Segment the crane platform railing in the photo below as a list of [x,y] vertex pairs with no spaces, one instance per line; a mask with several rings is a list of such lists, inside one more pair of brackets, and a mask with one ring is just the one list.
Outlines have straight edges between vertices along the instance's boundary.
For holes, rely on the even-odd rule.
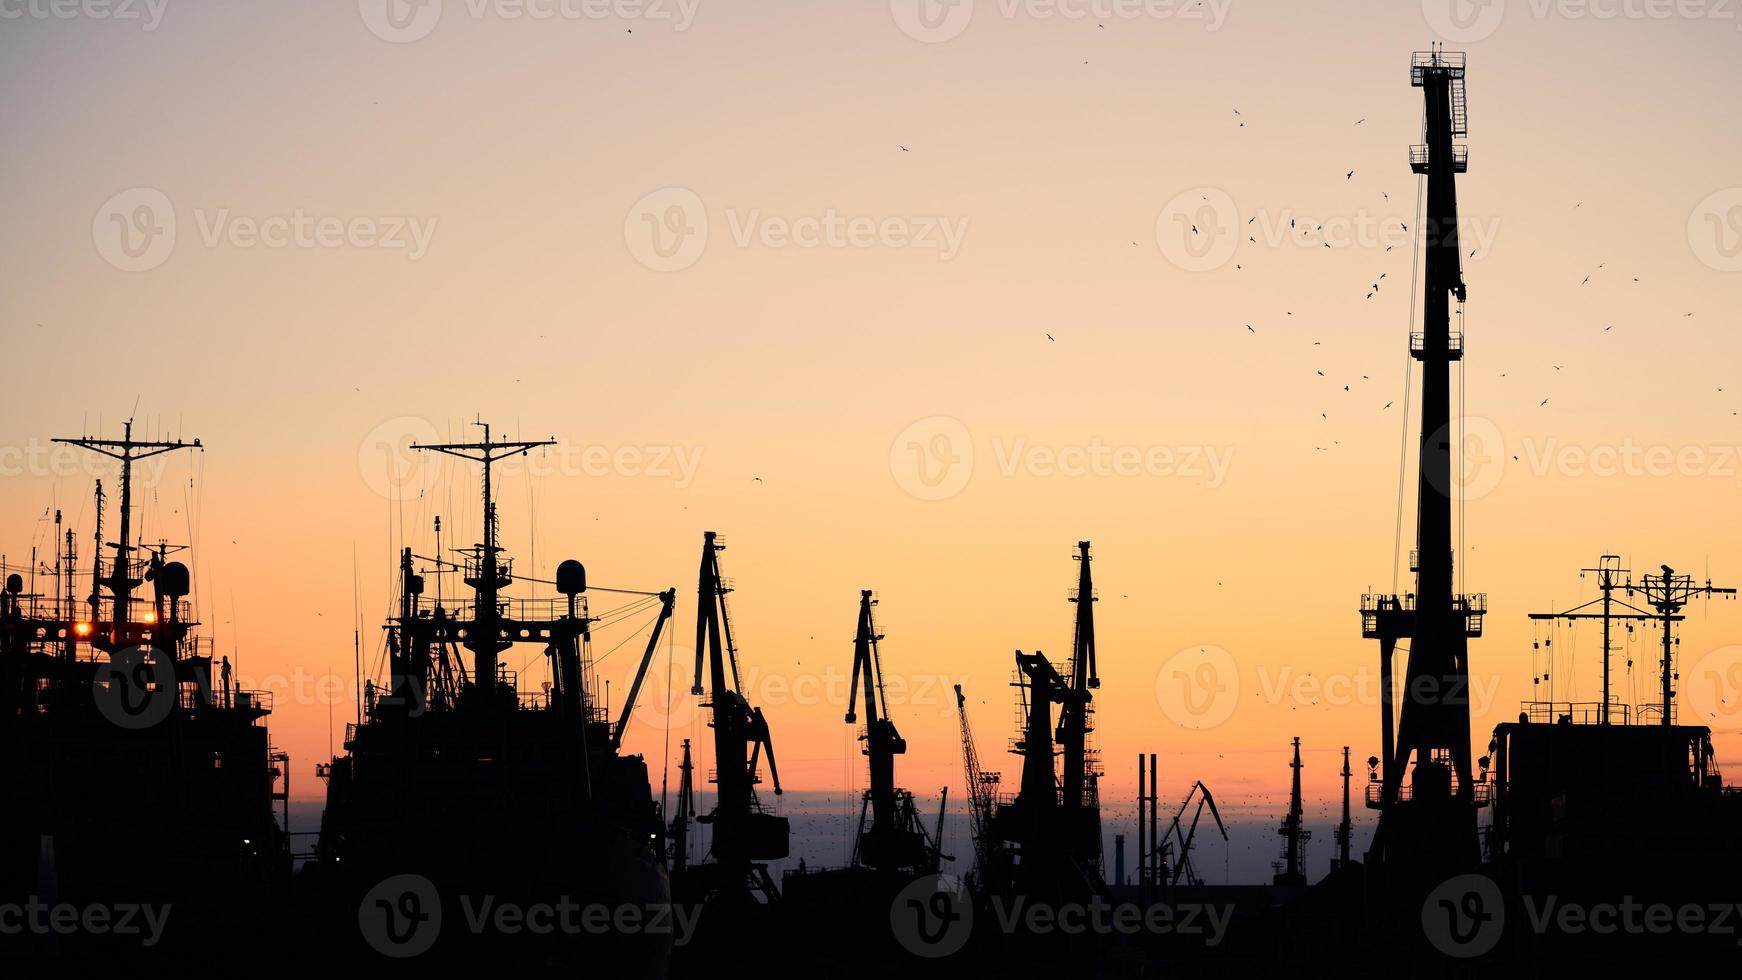
[[[1461,357],[1465,349],[1464,334],[1454,331],[1449,334],[1446,351],[1456,357]],[[1412,353],[1420,353],[1426,350],[1426,341],[1424,332],[1411,332],[1410,337],[1410,349]]]
[[[1365,796],[1366,807],[1370,809],[1381,809],[1383,805],[1383,783],[1379,781],[1371,781],[1366,785]],[[1485,782],[1476,782],[1473,787],[1473,800],[1477,807],[1488,806],[1492,799],[1492,785]],[[1412,784],[1406,780],[1397,788],[1397,803],[1410,803],[1413,797]],[[1456,792],[1456,783],[1454,775],[1454,796]]]
[[1562,723],[1586,725],[1603,723],[1605,716],[1610,724],[1628,725],[1632,721],[1634,712],[1632,706],[1618,702],[1609,702],[1606,713],[1602,702],[1523,701],[1520,707],[1521,719],[1532,724],[1547,724]]
[[[1412,171],[1417,174],[1427,174],[1430,164],[1430,150],[1426,144],[1414,144],[1409,147],[1409,160]],[[1469,155],[1467,146],[1459,144],[1452,147],[1452,164],[1454,173],[1466,173],[1468,169]]]
[[1466,54],[1462,52],[1448,52],[1441,50],[1429,50],[1412,52],[1410,69],[1412,86],[1421,86],[1426,73],[1430,70],[1443,71],[1449,78],[1456,79],[1464,77],[1466,66]]

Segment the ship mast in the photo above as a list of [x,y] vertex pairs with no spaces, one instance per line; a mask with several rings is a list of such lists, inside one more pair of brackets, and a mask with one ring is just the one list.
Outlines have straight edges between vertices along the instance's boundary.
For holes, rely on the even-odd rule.
[[1669,565],[1662,565],[1660,575],[1646,574],[1639,589],[1657,613],[1662,625],[1661,685],[1662,705],[1661,726],[1674,725],[1674,681],[1678,675],[1674,668],[1674,646],[1680,641],[1673,636],[1673,623],[1684,618],[1678,614],[1693,597],[1737,594],[1734,588],[1714,587],[1709,580],[1703,586],[1695,584],[1691,575],[1678,575]]
[[1335,862],[1335,868],[1344,868],[1351,864],[1352,819],[1351,812],[1351,789],[1350,746],[1344,746],[1342,752],[1343,764],[1340,772],[1343,790],[1341,819],[1334,833],[1334,838],[1338,848],[1338,856]]
[[503,459],[529,453],[532,449],[556,444],[554,439],[535,441],[493,441],[490,425],[480,421],[475,424],[483,429],[484,437],[481,442],[422,445],[413,443],[410,449],[447,454],[482,464],[483,542],[474,549],[474,561],[464,581],[474,589],[476,595],[475,628],[467,633],[465,646],[474,653],[473,684],[479,702],[486,708],[494,703],[496,694],[497,655],[513,643],[500,637],[501,606],[499,593],[513,581],[510,566],[497,560],[503,549],[498,544],[498,523],[493,491],[493,465]]
[[[132,577],[131,552],[132,481],[134,464],[139,461],[185,448],[203,448],[198,438],[190,442],[176,441],[139,441],[132,438],[133,419],[124,422],[123,439],[73,438],[56,438],[53,442],[73,445],[119,461],[121,465],[120,532],[117,541],[109,544],[116,552],[113,574],[105,579],[94,571],[94,585],[108,587],[114,600],[111,629],[108,640],[112,647],[124,644],[133,592],[144,580]],[[101,538],[102,490],[98,484],[98,548],[103,546]],[[92,598],[94,628],[98,595],[94,586]]]
[[1300,775],[1302,768],[1299,737],[1293,737],[1293,756],[1290,766],[1292,773],[1290,804],[1289,809],[1277,832],[1284,838],[1283,860],[1278,864],[1274,880],[1276,884],[1302,886],[1306,884],[1303,861],[1303,845],[1313,834],[1303,828],[1304,811]]

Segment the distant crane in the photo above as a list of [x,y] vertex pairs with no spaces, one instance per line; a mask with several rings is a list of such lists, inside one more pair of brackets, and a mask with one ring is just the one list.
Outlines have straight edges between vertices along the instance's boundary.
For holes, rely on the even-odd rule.
[[686,873],[688,861],[689,827],[695,817],[693,791],[693,768],[690,739],[683,739],[682,744],[682,761],[679,768],[681,774],[676,811],[669,826],[671,845],[670,870],[675,877]]
[[997,772],[984,772],[980,766],[965,703],[965,696],[959,683],[954,686],[959,715],[966,784],[968,789],[971,830],[975,851],[975,865],[973,873],[976,880],[985,881],[991,866],[990,826],[1001,774]]
[[[1024,759],[1017,797],[994,808],[987,828],[992,847],[999,849],[999,866],[1012,868],[1014,877],[994,887],[1010,886],[1016,893],[1074,901],[1106,891],[1098,796],[1099,767],[1087,745],[1093,688],[1098,686],[1093,615],[1094,590],[1089,567],[1089,541],[1078,541],[1076,558],[1080,561],[1073,646],[1067,679],[1042,652],[1015,652],[1017,690],[1022,730],[1011,751]],[[1053,714],[1055,706],[1060,710],[1056,729]],[[1056,760],[1063,755],[1062,776]]]
[[894,758],[906,752],[906,743],[888,716],[879,642],[884,636],[877,632],[872,611],[877,602],[872,590],[862,590],[861,595],[848,702],[845,721],[853,725],[857,719],[855,703],[862,685],[865,725],[862,739],[870,773],[869,789],[865,790],[853,864],[879,869],[935,873],[941,861],[941,829],[943,814],[940,808],[938,838],[928,835],[919,819],[912,793],[895,787]]
[[1102,836],[1098,800],[1099,768],[1088,745],[1092,712],[1092,691],[1100,686],[1096,665],[1094,609],[1095,597],[1091,571],[1090,541],[1077,542],[1079,571],[1077,590],[1070,600],[1075,606],[1073,648],[1068,667],[1070,697],[1062,704],[1057,736],[1061,751],[1060,802],[1064,822],[1072,835],[1072,846],[1077,860],[1104,877]]
[[[1163,845],[1165,862],[1165,850],[1177,841],[1178,854],[1173,860],[1173,870],[1169,880],[1169,885],[1179,885],[1183,876],[1188,885],[1202,885],[1203,881],[1195,872],[1191,864],[1190,855],[1201,816],[1207,806],[1224,841],[1228,841],[1229,837],[1212,795],[1207,787],[1200,781],[1194,784],[1172,821],[1169,833],[1173,839]],[[1181,823],[1185,812],[1191,805],[1195,797],[1198,802],[1188,829],[1182,831]]]
[[774,794],[782,793],[768,724],[760,707],[753,707],[741,693],[738,658],[726,605],[729,589],[720,575],[717,553],[725,548],[714,531],[705,532],[699,572],[695,678],[691,693],[703,695],[704,665],[710,683],[702,706],[710,709],[714,733],[717,793],[715,809],[698,819],[714,829],[711,849],[714,866],[691,893],[692,900],[712,895],[747,897],[757,893],[770,902],[779,896],[764,864],[756,862],[787,858],[790,846],[789,820],[763,810],[754,789],[761,781],[758,762],[766,750]]

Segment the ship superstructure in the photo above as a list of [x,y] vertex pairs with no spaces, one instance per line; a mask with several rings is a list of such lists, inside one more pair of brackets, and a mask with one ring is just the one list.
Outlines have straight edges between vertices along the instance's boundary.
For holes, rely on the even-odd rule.
[[0,958],[78,963],[157,954],[188,965],[214,963],[268,936],[287,909],[291,861],[286,830],[275,807],[288,800],[288,756],[272,748],[265,722],[273,707],[270,693],[243,689],[230,663],[199,630],[186,545],[147,541],[135,515],[136,464],[156,456],[202,449],[199,441],[137,439],[129,420],[120,439],[87,437],[56,440],[106,457],[118,463],[118,527],[104,533],[109,494],[96,482],[92,546],[81,565],[78,533],[55,511],[54,561],[7,569],[0,597],[0,784],[8,795],[0,816],[0,905],[35,901],[58,907],[163,909],[163,933],[152,943],[113,931],[10,931],[0,937]]
[[[365,688],[360,723],[346,726],[345,754],[320,770],[329,783],[313,881],[322,901],[354,944],[391,959],[407,952],[398,939],[417,933],[384,929],[357,936],[358,917],[372,899],[440,905],[444,925],[424,952],[451,962],[519,964],[527,968],[580,963],[610,966],[631,975],[661,975],[673,936],[648,931],[632,934],[557,927],[539,936],[460,927],[465,910],[485,901],[519,908],[634,907],[649,917],[670,903],[662,822],[643,756],[622,753],[622,740],[648,667],[673,610],[676,591],[636,592],[592,586],[580,561],[561,561],[551,582],[557,598],[514,595],[515,584],[535,580],[516,571],[500,542],[495,482],[498,462],[551,443],[495,439],[486,425],[481,441],[411,447],[475,461],[482,470],[482,540],[449,556],[400,552],[397,609],[385,627],[388,678]],[[603,620],[623,622],[638,617],[652,622],[634,681],[615,721],[600,696],[591,649],[592,630]],[[430,577],[458,574],[466,587],[450,599],[430,594]],[[524,650],[546,679],[534,686],[507,657]],[[601,593],[621,602],[609,611],[592,611],[588,597]]]

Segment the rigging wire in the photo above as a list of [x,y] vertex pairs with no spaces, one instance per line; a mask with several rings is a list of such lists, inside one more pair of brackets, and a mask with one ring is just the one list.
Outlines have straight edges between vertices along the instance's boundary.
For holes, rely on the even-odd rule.
[[[1398,594],[1403,550],[1402,531],[1403,527],[1407,472],[1409,423],[1413,376],[1411,344],[1405,343],[1405,390],[1401,404],[1399,468],[1394,546],[1394,567],[1392,594]],[[1422,256],[1412,251],[1410,303],[1407,314],[1408,336],[1414,334],[1416,304]],[[1418,232],[1420,227],[1425,180],[1418,180],[1416,214]]]
[[671,685],[675,636],[675,630],[667,635],[667,646],[662,759],[661,816],[662,822],[668,822],[667,796],[669,784],[671,719],[672,690]]

